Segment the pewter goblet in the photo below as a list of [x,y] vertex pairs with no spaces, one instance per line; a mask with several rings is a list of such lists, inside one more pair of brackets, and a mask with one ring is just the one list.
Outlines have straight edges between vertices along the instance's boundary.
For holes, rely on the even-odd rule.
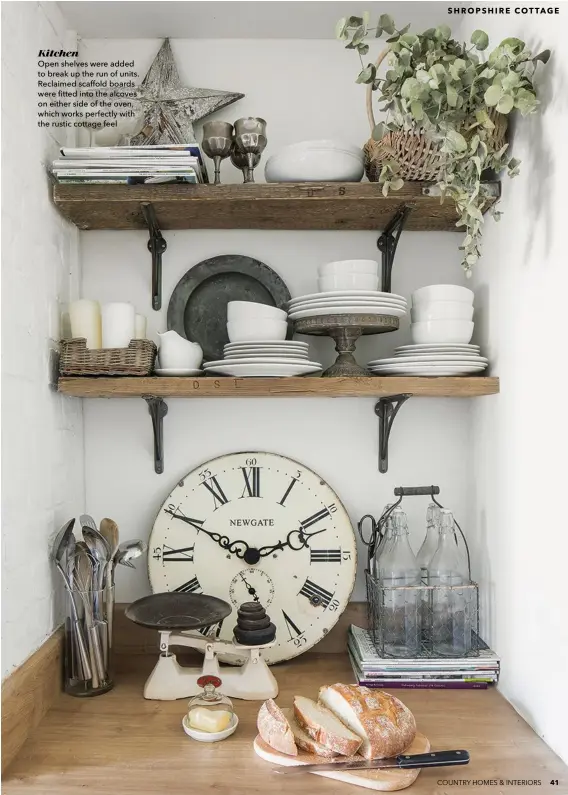
[[203,124],[203,135],[202,146],[205,153],[214,160],[215,174],[214,185],[220,184],[220,170],[221,160],[229,156],[232,144],[233,136],[233,125],[229,123],[220,121],[210,121]]
[[255,117],[246,117],[240,119],[235,122],[235,143],[240,152],[245,153],[247,160],[247,182],[254,182],[253,172],[255,165],[255,155],[260,156],[267,144],[266,131],[266,120]]
[[[249,183],[254,181],[249,175],[248,158],[247,153],[241,152],[238,148],[234,141],[230,154],[230,158],[233,165],[243,172],[243,183]],[[253,154],[253,169],[257,166],[261,158],[261,154]]]

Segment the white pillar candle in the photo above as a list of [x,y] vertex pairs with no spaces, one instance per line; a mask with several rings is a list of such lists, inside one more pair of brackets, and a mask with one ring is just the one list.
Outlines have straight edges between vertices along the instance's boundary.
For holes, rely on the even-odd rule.
[[103,348],[121,348],[128,347],[130,340],[134,338],[135,332],[135,310],[133,304],[114,302],[105,304],[102,306],[102,338]]
[[69,308],[69,313],[72,338],[86,338],[87,342],[87,348],[92,349],[100,349],[102,344],[101,335],[101,311],[98,301],[82,299],[70,303]]
[[135,319],[135,339],[146,339],[147,327],[147,321],[145,316],[140,314],[136,314]]

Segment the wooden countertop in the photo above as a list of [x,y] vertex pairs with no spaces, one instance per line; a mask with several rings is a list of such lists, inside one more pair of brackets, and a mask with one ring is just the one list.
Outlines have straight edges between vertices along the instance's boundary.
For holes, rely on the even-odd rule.
[[[234,701],[240,722],[236,734],[221,743],[206,745],[187,739],[180,724],[188,700],[169,702],[145,701],[142,696],[143,682],[155,662],[154,657],[138,656],[119,661],[115,690],[93,699],[78,699],[63,695],[37,728],[3,778],[2,792],[52,795],[200,795],[207,792],[222,795],[247,795],[288,792],[298,795],[355,795],[366,791],[344,783],[307,774],[287,782],[271,772],[271,766],[256,756],[252,748],[259,702]],[[423,771],[408,792],[417,795],[468,793],[472,795],[518,793],[568,794],[568,769],[494,689],[465,691],[413,690],[394,691],[413,711],[419,728],[430,740],[433,749],[465,748],[472,756],[468,767]],[[279,704],[289,706],[295,693],[315,697],[320,684],[353,679],[346,655],[309,654],[272,668],[280,685]],[[540,780],[542,785],[507,785],[507,780]],[[472,782],[451,786],[436,783],[453,779]],[[480,780],[496,780],[496,785],[472,784]],[[549,783],[558,778],[558,787]]]

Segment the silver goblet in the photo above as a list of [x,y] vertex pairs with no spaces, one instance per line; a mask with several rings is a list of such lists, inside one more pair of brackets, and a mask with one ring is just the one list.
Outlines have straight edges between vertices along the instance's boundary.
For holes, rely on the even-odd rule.
[[253,170],[258,161],[255,163],[255,155],[260,156],[267,144],[266,131],[266,120],[254,117],[239,118],[235,123],[235,143],[239,151],[246,155],[247,161],[247,182],[254,182]]
[[[254,181],[252,177],[249,177],[249,170],[248,157],[247,153],[241,152],[234,141],[230,154],[231,163],[243,173],[243,183],[249,183]],[[253,169],[257,166],[261,158],[261,154],[253,154]]]
[[229,156],[233,139],[233,125],[229,123],[220,121],[210,121],[203,124],[203,135],[202,146],[205,153],[214,161],[215,174],[214,185],[220,184],[220,170],[221,160]]

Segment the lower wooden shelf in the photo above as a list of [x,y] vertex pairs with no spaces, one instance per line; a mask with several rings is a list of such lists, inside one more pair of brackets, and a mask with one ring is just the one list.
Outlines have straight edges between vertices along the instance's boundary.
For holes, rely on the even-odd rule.
[[284,378],[243,378],[213,377],[191,378],[131,377],[76,377],[59,379],[57,391],[70,396],[89,398],[127,398],[147,396],[167,398],[254,397],[383,397],[401,394],[429,397],[472,397],[497,394],[499,390],[499,379],[495,377],[389,377],[333,378],[296,377]]

